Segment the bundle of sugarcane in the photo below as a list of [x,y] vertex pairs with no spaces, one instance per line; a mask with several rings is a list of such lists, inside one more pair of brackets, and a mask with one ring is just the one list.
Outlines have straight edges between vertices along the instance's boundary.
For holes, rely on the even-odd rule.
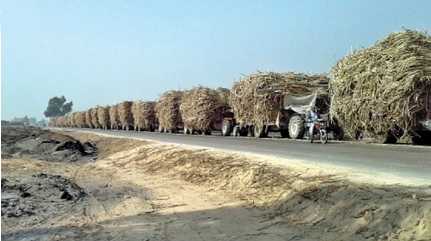
[[104,129],[106,129],[110,128],[110,124],[109,111],[110,107],[108,106],[99,106],[97,109],[98,122],[100,127]]
[[63,117],[63,127],[68,127],[69,121],[68,116],[66,115],[64,116]]
[[70,113],[64,116],[65,118],[65,123],[66,127],[74,127],[74,122],[73,113]]
[[79,112],[75,112],[71,113],[71,116],[73,120],[73,127],[78,127],[78,118]]
[[95,107],[90,109],[91,110],[90,114],[91,116],[91,121],[93,128],[100,128],[97,112],[98,106]]
[[220,87],[216,89],[216,91],[218,94],[220,99],[223,104],[223,105],[228,106],[229,106],[230,90],[226,88],[225,88]]
[[55,120],[55,126],[58,127],[66,127],[66,121],[65,116],[58,116],[60,117],[56,117]]
[[109,108],[109,115],[111,127],[111,129],[119,129],[119,128],[121,125],[118,112],[118,105],[114,105]]
[[48,126],[51,127],[57,127],[57,118],[53,117],[51,117],[50,119],[49,117]]
[[90,128],[94,128],[91,114],[92,110],[91,108],[86,111],[85,112],[85,122],[87,127]]
[[155,102],[151,101],[134,101],[132,105],[132,110],[134,121],[134,129],[137,130],[146,130],[153,131],[157,125],[156,121],[155,110]]
[[405,135],[411,132],[418,124],[418,119],[426,115],[426,96],[431,88],[431,39],[429,35],[415,31],[408,30],[392,34],[371,47],[357,51],[343,58],[332,68],[330,85],[331,101],[331,116],[336,117],[343,127],[346,133],[353,137],[359,132],[365,132],[367,136],[379,141],[385,139],[390,129],[396,126],[403,129]]
[[84,111],[79,111],[81,112],[76,112],[74,115],[75,122],[75,126],[79,128],[84,128],[86,125],[86,119],[85,121],[86,116],[86,112]]
[[214,122],[217,118],[217,115],[221,115],[221,107],[225,106],[221,97],[217,91],[209,88],[203,87],[196,87],[192,89],[184,92],[181,103],[180,108],[182,119],[184,123],[184,127],[187,129],[190,129],[202,131],[210,131]]
[[317,92],[322,95],[327,94],[328,82],[328,78],[323,75],[308,75],[300,73],[295,73],[291,72],[287,73],[260,72],[243,77],[239,82],[234,83],[230,95],[230,105],[233,109],[236,118],[240,124],[261,124],[275,122],[281,103],[282,97],[287,94],[296,95],[308,95]]
[[52,126],[57,127],[59,127],[59,122],[58,117],[53,117],[50,119]]
[[78,118],[79,112],[73,112],[72,115],[73,123],[73,127],[78,127]]
[[69,127],[70,119],[68,115],[64,115],[66,116],[63,116],[63,127]]
[[156,104],[156,115],[159,122],[159,130],[175,131],[178,127],[182,126],[182,121],[181,114],[179,110],[179,107],[181,103],[182,93],[181,91],[172,91],[174,90],[163,93]]
[[70,119],[69,120],[68,115],[63,116],[64,118],[64,127],[69,127]]
[[50,122],[53,127],[59,127],[59,124],[58,117],[52,117],[51,119],[50,117]]
[[132,101],[124,101],[119,104],[118,105],[118,113],[120,122],[122,129],[127,130],[128,130],[134,126],[133,123],[133,117],[131,108],[132,106]]

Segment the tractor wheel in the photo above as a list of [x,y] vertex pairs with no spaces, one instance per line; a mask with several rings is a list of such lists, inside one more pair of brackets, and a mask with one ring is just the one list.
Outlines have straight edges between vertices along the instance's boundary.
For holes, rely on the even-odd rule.
[[287,138],[291,137],[289,135],[289,129],[287,128],[281,128],[280,130],[280,134],[282,138]]
[[416,135],[411,138],[413,144],[416,145],[431,145],[431,131],[421,131]]
[[304,133],[305,129],[304,121],[302,117],[298,115],[294,115],[290,117],[289,122],[289,134],[290,138],[295,139],[299,139],[303,138]]

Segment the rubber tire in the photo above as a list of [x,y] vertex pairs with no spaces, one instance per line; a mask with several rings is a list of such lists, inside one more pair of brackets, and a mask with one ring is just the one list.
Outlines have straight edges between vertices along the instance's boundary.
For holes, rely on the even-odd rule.
[[334,139],[337,140],[343,140],[344,138],[344,130],[342,128],[338,127],[338,129],[333,131]]
[[431,131],[424,131],[417,133],[420,135],[418,136],[411,136],[412,144],[417,145],[431,145]]
[[384,141],[384,144],[393,144],[397,143],[398,138],[394,135],[392,133],[388,133]]
[[248,128],[244,127],[243,127],[239,129],[239,136],[247,136],[248,134]]
[[222,136],[230,136],[233,130],[232,121],[228,120],[223,120],[222,127]]
[[211,130],[206,130],[202,131],[202,134],[205,135],[211,135],[211,133],[212,135]]
[[185,127],[184,128],[184,134],[186,135],[190,135],[191,134],[190,129],[189,129]]
[[302,117],[298,115],[292,115],[289,120],[289,135],[291,139],[302,139],[304,135],[305,127],[304,121]]
[[280,129],[280,134],[282,138],[288,138],[290,137],[289,133],[289,129],[287,128],[283,129]]
[[254,126],[249,126],[248,129],[248,135],[246,136],[251,137],[255,137],[254,128]]
[[268,136],[267,127],[264,125],[255,125],[253,129],[254,133],[254,137],[257,138],[263,138]]
[[239,136],[239,130],[240,130],[239,126],[234,126],[232,131],[232,135],[235,136]]
[[321,137],[319,137],[322,144],[326,144],[328,141],[328,134],[327,131],[324,137],[322,135],[318,135]]

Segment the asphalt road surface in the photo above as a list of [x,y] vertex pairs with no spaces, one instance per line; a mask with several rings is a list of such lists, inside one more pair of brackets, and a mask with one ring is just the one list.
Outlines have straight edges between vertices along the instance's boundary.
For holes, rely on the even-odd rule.
[[82,129],[82,130],[124,137],[132,137],[171,143],[192,145],[196,146],[213,148],[279,157],[283,158],[301,160],[310,164],[329,164],[352,169],[364,172],[369,172],[384,173],[403,178],[409,178],[421,180],[421,183],[431,185],[431,147],[427,146],[391,145],[382,145],[342,142],[330,142],[327,144],[316,143],[312,144],[307,141],[301,141],[278,138],[270,138],[258,139],[250,137],[231,137],[175,134],[171,134],[152,132],[140,132],[130,131]]

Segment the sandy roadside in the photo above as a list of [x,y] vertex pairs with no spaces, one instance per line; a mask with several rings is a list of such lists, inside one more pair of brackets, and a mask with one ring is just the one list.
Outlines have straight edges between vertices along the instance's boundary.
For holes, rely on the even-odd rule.
[[97,161],[72,164],[25,159],[12,159],[2,160],[2,176],[25,177],[43,172],[66,177],[79,185],[88,195],[82,202],[63,212],[58,212],[35,224],[31,222],[14,222],[2,219],[2,239],[7,240],[209,240],[429,240],[431,236],[431,196],[429,187],[411,187],[396,185],[382,185],[353,182],[340,176],[307,168],[289,168],[255,157],[203,149],[190,148],[129,139],[111,138],[89,134],[67,132],[78,140],[94,142],[98,149]]

